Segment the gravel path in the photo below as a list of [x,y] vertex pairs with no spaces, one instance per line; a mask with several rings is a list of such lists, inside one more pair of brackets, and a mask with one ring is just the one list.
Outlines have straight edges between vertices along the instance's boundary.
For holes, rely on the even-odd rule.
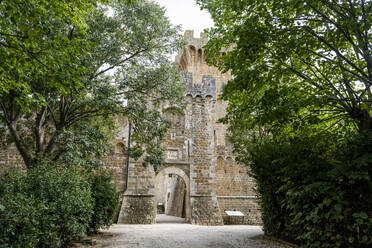
[[185,224],[183,219],[178,218],[163,216],[163,218],[158,220],[158,224],[150,225],[114,225],[108,230],[104,231],[99,235],[92,238],[97,243],[92,247],[103,248],[193,248],[240,248],[244,247],[255,248],[286,248],[290,246],[263,238],[263,233],[261,227],[257,226],[237,225],[215,226],[201,226]]

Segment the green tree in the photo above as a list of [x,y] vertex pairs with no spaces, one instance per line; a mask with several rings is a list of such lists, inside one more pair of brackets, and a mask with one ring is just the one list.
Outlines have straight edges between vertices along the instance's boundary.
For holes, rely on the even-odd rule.
[[372,65],[371,42],[372,2],[361,0],[270,0],[266,1],[250,0],[197,0],[201,5],[211,13],[216,26],[209,31],[210,39],[206,47],[207,61],[225,71],[231,71],[232,77],[224,89],[222,98],[229,101],[225,120],[228,124],[238,161],[249,166],[251,175],[256,181],[261,206],[265,233],[308,247],[371,247],[372,219],[370,197],[372,191],[371,178],[371,136],[372,132],[371,103]]
[[[40,39],[54,41],[45,51],[54,56],[46,56],[48,60],[38,62],[45,56],[35,56],[30,63],[26,63],[21,67],[22,71],[18,71],[17,66],[3,66],[13,80],[23,76],[23,81],[13,87],[4,89],[0,95],[0,118],[6,128],[10,141],[15,143],[28,168],[35,166],[40,159],[67,162],[74,158],[73,163],[81,164],[98,159],[104,154],[105,136],[102,135],[117,114],[123,115],[134,123],[138,145],[147,148],[149,161],[159,161],[162,137],[166,129],[166,123],[159,112],[161,101],[167,100],[175,104],[181,103],[182,89],[177,79],[178,72],[170,62],[169,52],[177,50],[181,44],[177,26],[173,28],[164,14],[164,10],[152,2],[141,0],[129,4],[114,1],[109,5],[100,4],[81,18],[83,25],[72,25],[64,20],[64,14],[59,15],[46,11],[45,15],[49,22]],[[39,5],[35,2],[30,2],[29,8],[42,8],[49,5]],[[9,59],[20,63],[16,54],[10,54]],[[39,28],[36,16],[34,25]],[[2,19],[6,19],[9,15],[2,15]],[[22,2],[14,2],[22,7]],[[59,37],[56,42],[54,35]],[[32,18],[35,13],[29,13]],[[35,46],[41,45],[36,41]]]
[[[266,125],[266,130],[273,132],[287,134],[300,129],[312,127],[310,131],[349,126],[362,132],[372,130],[371,105],[372,63],[371,44],[372,2],[361,0],[340,1],[312,0],[301,1],[291,0],[271,0],[267,1],[249,0],[198,0],[200,4],[210,12],[215,22],[215,27],[209,31],[210,39],[207,45],[207,60],[225,71],[231,70],[233,77],[224,90],[223,98],[229,101],[228,115],[227,120],[243,128],[262,127]],[[220,53],[222,48],[228,48],[225,56]]]
[[78,1],[74,0],[66,2],[56,1],[38,1],[34,0],[26,1],[14,0],[16,1],[2,1],[0,5],[0,57],[2,62],[0,68],[0,97],[13,91],[17,92],[14,97],[14,104],[18,104],[26,111],[31,103],[39,103],[43,101],[42,97],[34,93],[30,85],[30,80],[43,79],[47,76],[46,84],[50,87],[63,91],[74,82],[62,77],[76,70],[77,53],[85,46],[83,40],[73,39],[74,32],[83,32],[86,28],[86,16],[98,3],[104,1],[90,0]]

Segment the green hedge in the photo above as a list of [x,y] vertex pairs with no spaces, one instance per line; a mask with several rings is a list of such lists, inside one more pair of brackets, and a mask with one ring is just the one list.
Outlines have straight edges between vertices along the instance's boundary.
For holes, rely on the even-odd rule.
[[372,147],[366,138],[357,135],[341,136],[323,136],[299,138],[279,142],[269,141],[253,145],[249,149],[252,175],[257,181],[258,190],[261,196],[264,228],[266,233],[298,244],[304,247],[348,247],[359,248],[372,247]]
[[[27,175],[23,175],[18,172],[8,173],[0,176],[0,247],[61,247],[70,241],[86,236],[90,232],[96,231],[100,228],[107,226],[112,223],[107,220],[112,217],[111,209],[117,207],[110,204],[117,204],[113,199],[117,197],[116,192],[108,174],[103,172],[86,176],[86,171],[69,168],[58,168],[48,165],[41,165],[36,168],[27,171]],[[91,191],[96,189],[98,192]]]
[[36,247],[39,242],[39,237],[41,233],[39,220],[42,219],[42,214],[46,207],[44,203],[31,195],[22,194],[19,187],[23,185],[21,178],[18,174],[12,177],[8,176],[3,176],[0,180],[0,248],[21,247]]
[[94,201],[94,209],[90,225],[90,232],[97,232],[99,228],[109,227],[112,223],[117,210],[118,210],[118,193],[115,186],[112,182],[112,176],[110,172],[101,169],[96,172],[92,175],[90,179],[92,194]]

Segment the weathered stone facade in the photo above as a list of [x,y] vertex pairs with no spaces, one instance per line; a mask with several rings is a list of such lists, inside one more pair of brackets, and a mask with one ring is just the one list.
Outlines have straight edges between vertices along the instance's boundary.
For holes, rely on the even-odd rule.
[[[130,159],[128,168],[126,168],[127,159],[125,155],[128,139],[128,126],[125,121],[119,120],[120,127],[116,135],[114,150],[104,162],[107,167],[113,170],[115,182],[123,198],[117,223],[137,223],[148,224],[155,223],[157,210],[157,194],[162,191],[159,186],[167,175],[177,175],[184,183],[184,209],[182,214],[188,223],[203,225],[219,225],[231,223],[239,224],[240,220],[235,223],[225,214],[225,210],[237,210],[245,213],[244,224],[256,224],[260,222],[260,212],[254,190],[254,181],[249,177],[245,166],[237,164],[231,146],[226,137],[226,126],[216,122],[226,114],[226,103],[218,99],[224,85],[232,76],[228,73],[223,74],[213,67],[208,66],[205,62],[203,46],[207,43],[207,37],[202,33],[200,38],[195,38],[192,31],[185,31],[185,38],[187,44],[176,58],[176,63],[180,64],[182,81],[186,86],[186,107],[180,111],[172,111],[173,106],[169,106],[164,102],[163,113],[172,125],[166,136],[165,144],[166,148],[165,163],[155,171],[152,166],[144,167],[141,163]],[[14,147],[8,150],[0,152],[0,169],[12,167],[23,167],[22,159]]]
[[[232,76],[228,73],[223,74],[213,67],[208,66],[205,62],[203,47],[207,41],[207,37],[202,33],[200,38],[195,38],[192,31],[185,31],[185,38],[187,44],[175,59],[181,69],[181,81],[186,85],[186,108],[178,112],[172,111],[173,106],[168,106],[164,103],[164,115],[173,124],[167,134],[165,143],[166,147],[165,162],[156,172],[150,167],[146,168],[132,160],[130,164],[128,178],[128,187],[125,193],[118,223],[154,223],[156,216],[158,193],[164,194],[164,181],[167,175],[172,174],[177,175],[182,178],[186,186],[185,195],[185,212],[186,222],[203,225],[221,225],[235,222],[225,214],[225,210],[236,210],[245,213],[244,224],[256,224],[260,222],[260,213],[254,190],[254,181],[249,177],[245,166],[237,164],[231,146],[226,137],[226,126],[216,121],[226,114],[226,103],[218,99],[224,85]],[[153,203],[153,210],[149,207]],[[124,143],[127,138],[124,134]]]

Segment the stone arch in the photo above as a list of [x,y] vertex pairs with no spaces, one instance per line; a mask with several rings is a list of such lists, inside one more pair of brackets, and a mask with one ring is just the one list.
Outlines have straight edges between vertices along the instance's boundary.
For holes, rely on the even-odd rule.
[[192,94],[186,94],[185,99],[186,97],[186,101],[190,103],[191,101],[192,103],[192,98],[193,98]]
[[[191,218],[190,197],[190,181],[189,177],[184,170],[174,166],[169,166],[162,169],[156,174],[155,179],[155,195],[156,195],[158,191],[158,187],[160,179],[164,176],[166,176],[170,174],[174,174],[182,178],[186,186],[185,198],[186,202],[185,206],[186,210],[186,216],[185,218],[187,223],[191,223]],[[156,201],[154,201],[155,206],[154,207],[154,223],[156,223],[156,212],[157,210]]]
[[191,45],[189,45],[190,57],[190,62],[193,63],[191,62],[196,62],[197,59],[196,52],[197,54],[195,46]]
[[239,166],[239,174],[249,175],[248,174],[249,170],[247,166],[243,164],[239,163],[235,163]]
[[114,152],[117,154],[124,155],[125,153],[125,146],[123,142],[118,142],[115,146]]
[[223,174],[224,172],[224,160],[222,156],[218,156],[217,161],[217,167],[216,165],[217,173],[219,174]]
[[233,167],[232,169],[233,163],[233,159],[231,157],[227,157],[225,163],[225,169],[226,173],[230,173],[228,174],[232,173]]
[[205,98],[206,102],[210,104],[211,102],[212,104],[214,99],[213,96],[208,94],[208,95],[205,96]]
[[237,164],[233,158],[233,174],[234,172],[235,176],[239,176],[241,173],[241,171],[242,165],[238,163]]
[[202,102],[202,96],[200,95],[195,95],[195,102]]
[[188,50],[185,48],[184,47],[180,61],[180,66],[182,71],[186,71],[187,67],[188,59],[189,61],[188,57],[190,57],[190,54],[188,54]]
[[198,60],[201,64],[203,61],[203,52],[201,48],[199,49],[198,50]]
[[169,118],[176,118],[181,119],[185,117],[185,110],[177,107],[176,107],[171,106],[164,109],[163,108],[163,113],[168,120],[170,121]]
[[[165,113],[168,111],[177,112],[184,114],[185,114],[185,110],[177,106],[170,105],[166,104],[168,105],[163,106],[163,108],[162,112]],[[192,94],[187,94],[190,95]]]

